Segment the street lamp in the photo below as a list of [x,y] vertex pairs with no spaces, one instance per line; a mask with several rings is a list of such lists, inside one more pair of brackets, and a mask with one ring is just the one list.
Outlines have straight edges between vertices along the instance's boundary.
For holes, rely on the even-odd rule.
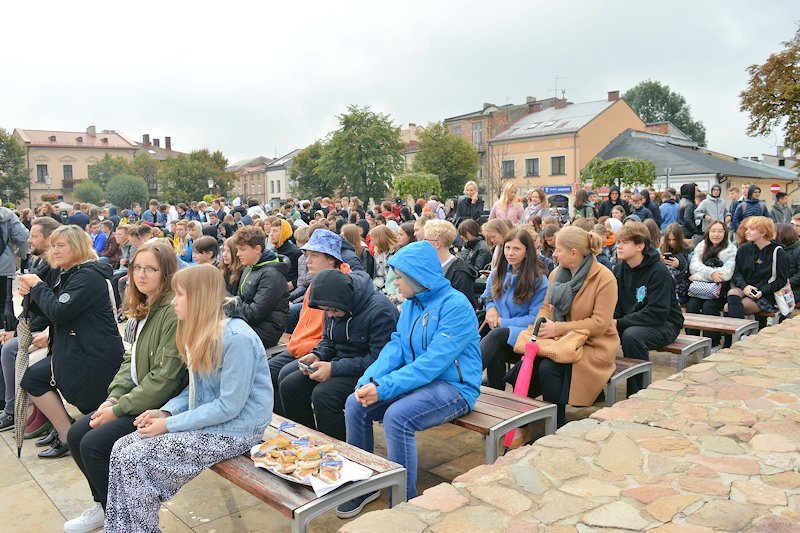
[[9,203],[10,201],[10,195],[11,195],[13,191],[9,188],[5,188],[3,192],[6,199],[6,202]]
[[49,196],[50,191],[50,187],[52,182],[52,179],[48,172],[46,173],[44,177],[44,180],[47,186],[47,191]]
[[210,194],[213,194],[214,180],[210,178],[207,181],[208,186],[209,188]]

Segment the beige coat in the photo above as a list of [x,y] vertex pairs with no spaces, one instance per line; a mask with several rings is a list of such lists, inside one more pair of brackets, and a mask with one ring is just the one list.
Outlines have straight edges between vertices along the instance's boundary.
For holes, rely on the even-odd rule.
[[[569,404],[575,406],[591,406],[615,370],[615,359],[620,346],[620,341],[613,319],[618,296],[616,278],[608,268],[595,261],[588,272],[586,280],[573,301],[566,322],[556,322],[557,335],[561,336],[572,330],[581,329],[589,330],[590,336],[584,346],[582,359],[572,365]],[[552,306],[549,302],[549,289],[538,315],[552,322]],[[549,287],[553,283],[555,271],[549,276]]]

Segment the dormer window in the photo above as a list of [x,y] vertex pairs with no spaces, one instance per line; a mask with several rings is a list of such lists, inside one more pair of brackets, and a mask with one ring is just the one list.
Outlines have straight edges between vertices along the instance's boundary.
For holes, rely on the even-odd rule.
[[49,141],[52,142],[56,142],[56,137],[57,136],[53,135],[49,137]]
[[80,136],[76,138],[76,142],[81,143],[83,143],[83,137]]

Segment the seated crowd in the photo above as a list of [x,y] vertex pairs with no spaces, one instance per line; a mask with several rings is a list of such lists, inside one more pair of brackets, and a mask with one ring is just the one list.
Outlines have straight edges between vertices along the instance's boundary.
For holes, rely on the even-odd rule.
[[[208,466],[244,452],[260,440],[273,412],[370,452],[374,450],[373,421],[383,422],[388,458],[407,468],[407,497],[417,496],[417,455],[415,433],[463,416],[475,406],[482,385],[503,390],[518,377],[506,367],[518,362],[531,336],[531,325],[543,318],[538,339],[560,339],[569,332],[584,331],[583,357],[572,364],[536,357],[529,394],[557,405],[557,426],[566,423],[566,406],[594,405],[615,368],[615,357],[649,360],[649,352],[673,343],[684,326],[684,312],[736,317],[782,315],[775,295],[787,285],[800,292],[800,214],[787,219],[785,194],[771,211],[759,200],[759,187],[749,186],[742,202],[733,188],[728,207],[717,184],[704,199],[693,184],[661,193],[611,189],[605,201],[592,191],[577,191],[572,212],[549,202],[540,188],[520,198],[513,183],[506,186],[486,219],[476,183],[468,182],[458,201],[395,199],[367,211],[357,198],[286,201],[276,215],[253,199],[227,207],[224,199],[171,206],[152,199],[144,213],[137,204],[121,212],[78,204],[63,218],[46,203],[35,217],[2,212],[0,229],[12,237],[0,260],[12,264],[20,257],[19,294],[30,300],[31,333],[30,364],[20,381],[35,406],[28,420],[15,420],[15,362],[19,342],[11,328],[0,336],[3,408],[0,431],[24,423],[26,438],[37,438],[41,458],[54,459],[70,453],[86,479],[96,505],[64,525],[67,532],[148,530],[157,529],[159,504]],[[377,492],[340,505],[339,517],[356,516]],[[628,381],[628,395],[642,389],[641,375]],[[715,350],[727,341],[720,334],[708,332]],[[63,399],[83,414],[74,421]]]

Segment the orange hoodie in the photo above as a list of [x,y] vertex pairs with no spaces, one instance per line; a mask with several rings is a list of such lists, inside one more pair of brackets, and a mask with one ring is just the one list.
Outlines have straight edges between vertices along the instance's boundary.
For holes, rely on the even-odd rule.
[[[310,288],[305,294],[298,322],[292,335],[287,345],[287,352],[295,358],[301,357],[309,353],[315,347],[322,337],[324,321],[324,311],[317,309],[309,308],[309,300]],[[339,269],[341,273],[348,274],[351,272],[350,266],[346,263],[342,263]]]

